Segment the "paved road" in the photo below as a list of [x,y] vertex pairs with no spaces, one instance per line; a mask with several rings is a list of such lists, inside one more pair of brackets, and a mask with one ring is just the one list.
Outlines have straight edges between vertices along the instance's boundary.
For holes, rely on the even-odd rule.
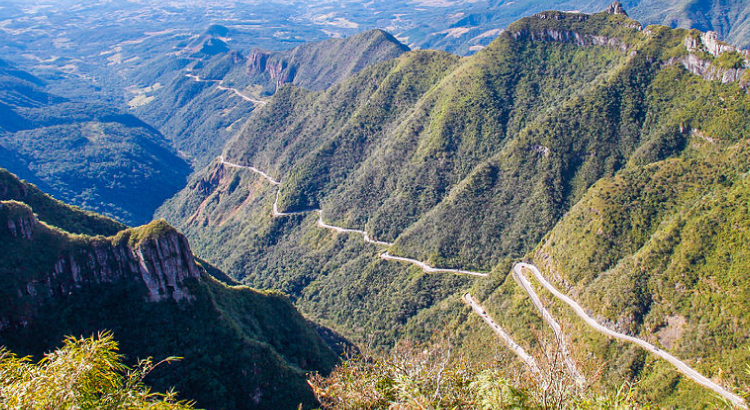
[[214,82],[218,83],[216,87],[221,90],[230,91],[235,92],[233,93],[245,100],[254,103],[252,104],[264,105],[268,103],[265,101],[256,99],[246,95],[242,93],[238,90],[234,88],[223,86],[223,80],[213,80],[203,79],[196,75],[191,73],[189,73],[184,76],[191,78],[197,82]]
[[365,242],[381,246],[390,247],[393,243],[383,241],[379,241],[372,239],[366,231],[362,230],[343,228],[327,224],[323,221],[322,214],[322,210],[316,210],[319,215],[317,223],[319,227],[326,229],[332,230],[339,233],[351,233],[358,234],[362,235]]
[[517,355],[530,369],[534,373],[536,377],[541,377],[541,372],[534,358],[530,355],[519,345],[514,341],[510,335],[506,332],[491,318],[483,307],[468,292],[463,295],[463,299],[472,309],[475,313],[481,317],[500,338],[505,343],[507,347]]
[[580,318],[587,324],[599,332],[614,338],[634,343],[667,361],[678,369],[682,373],[686,376],[702,386],[706,387],[730,401],[735,405],[746,409],[748,408],[743,398],[731,392],[714,382],[672,355],[657,347],[641,339],[611,330],[597,322],[595,319],[588,315],[584,309],[575,301],[555,288],[546,279],[535,266],[527,263],[519,263],[514,266],[515,273],[526,282],[528,282],[522,270],[527,269],[533,273],[535,277],[542,285],[546,289],[556,297],[571,307]]
[[245,169],[251,170],[251,171],[260,175],[270,183],[273,185],[280,185],[280,182],[275,180],[266,173],[254,167],[250,166],[245,166],[229,162],[224,159],[223,154],[218,157],[222,165],[230,167]]
[[[526,292],[547,323],[551,326],[558,339],[569,371],[578,383],[585,383],[585,379],[578,371],[569,354],[560,325],[544,307],[522,269],[529,269],[545,289],[571,307],[579,317],[596,330],[611,337],[633,343],[668,361],[687,377],[715,392],[741,408],[748,409],[745,400],[714,382],[672,355],[641,339],[613,331],[597,322],[594,318],[590,317],[578,303],[552,286],[535,266],[527,263],[518,263],[513,267],[514,276],[519,284]],[[245,166],[228,162],[220,155],[220,162],[225,166],[246,169],[258,174],[277,187],[276,198],[273,205],[273,216],[278,217],[297,215],[312,212],[318,212],[317,226],[340,233],[355,233],[363,236],[365,242],[383,246],[389,246],[393,243],[374,240],[370,238],[366,231],[339,227],[327,224],[323,221],[321,209],[311,209],[293,212],[278,212],[279,182],[264,172],[252,166]],[[504,331],[496,324],[476,300],[467,293],[463,298],[471,307],[493,330],[508,346],[517,355],[536,373],[541,374],[533,358],[529,355]],[[394,256],[385,251],[379,256],[384,259],[414,264],[427,273],[450,273],[486,277],[487,273],[456,269],[446,269],[433,267],[423,262],[409,258]]]
[[475,276],[484,277],[488,276],[488,273],[456,269],[440,268],[433,267],[423,262],[414,259],[390,255],[387,251],[380,255],[381,258],[388,260],[405,262],[410,263],[416,265],[421,268],[424,272],[431,273],[449,273]]
[[[317,211],[318,215],[317,225],[322,228],[334,231],[338,233],[357,234],[363,236],[363,240],[367,243],[388,247],[394,244],[393,243],[375,240],[364,230],[353,229],[340,227],[328,224],[323,219],[321,209],[308,209],[291,212],[280,212],[278,209],[278,204],[280,192],[278,188],[279,182],[264,172],[252,166],[246,166],[226,161],[222,154],[219,157],[220,163],[226,166],[235,168],[246,169],[258,174],[273,185],[277,186],[277,189],[273,206],[273,217],[280,217],[304,214]],[[380,257],[386,260],[398,261],[405,262],[417,265],[424,271],[428,273],[446,273],[461,274],[486,277],[487,273],[456,269],[436,268],[414,259],[390,255],[387,251],[381,254]]]
[[543,305],[541,301],[530,282],[526,278],[521,271],[522,265],[517,263],[513,269],[513,275],[517,282],[524,290],[528,295],[534,305],[540,312],[544,320],[554,331],[558,344],[559,349],[569,373],[580,386],[586,385],[586,380],[578,370],[571,356],[565,340],[565,336],[560,325]]

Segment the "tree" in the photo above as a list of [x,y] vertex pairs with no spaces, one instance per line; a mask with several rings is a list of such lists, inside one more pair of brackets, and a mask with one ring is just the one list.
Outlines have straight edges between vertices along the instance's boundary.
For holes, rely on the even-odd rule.
[[89,338],[68,337],[61,348],[47,354],[37,363],[33,363],[30,357],[19,357],[4,348],[0,350],[0,407],[6,409],[118,409],[185,410],[193,408],[191,403],[176,400],[176,392],[154,393],[142,381],[157,366],[178,359],[171,357],[155,364],[150,358],[141,361],[132,369],[123,364],[123,356],[118,353],[118,344],[108,331]]

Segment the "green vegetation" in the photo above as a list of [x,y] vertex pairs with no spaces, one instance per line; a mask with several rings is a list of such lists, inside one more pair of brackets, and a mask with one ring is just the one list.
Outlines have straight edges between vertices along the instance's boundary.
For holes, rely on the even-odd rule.
[[115,218],[129,224],[145,223],[151,220],[154,210],[182,187],[191,169],[169,146],[160,133],[134,116],[100,104],[73,101],[48,93],[41,80],[0,60],[0,165],[39,187],[59,199]]
[[14,200],[25,203],[35,211],[40,219],[63,230],[76,234],[82,234],[94,236],[99,235],[109,236],[127,228],[125,225],[104,216],[75,207],[56,200],[38,189],[33,185],[19,179],[7,170],[0,168],[0,200]]
[[462,357],[451,357],[451,350],[445,346],[422,349],[406,344],[398,347],[388,357],[356,356],[339,365],[328,378],[313,374],[310,382],[324,409],[338,410],[373,409],[443,409],[510,410],[571,409],[583,410],[608,409],[633,410],[647,408],[638,404],[633,398],[633,387],[624,385],[612,395],[598,395],[577,387],[562,373],[550,372],[548,379],[541,381],[525,376],[511,375],[490,364],[471,362]]
[[[442,274],[426,275],[414,266],[378,259],[378,249],[353,235],[335,234],[315,226],[315,215],[271,218],[275,187],[248,171],[211,164],[158,213],[192,237],[196,252],[244,283],[286,291],[300,310],[358,342],[371,343],[378,352],[388,351],[398,339],[428,340],[444,328],[457,334],[457,343],[474,360],[493,361],[497,342],[480,321],[469,318],[458,296],[470,287],[486,303],[490,312],[533,350],[539,347],[534,334],[547,332],[527,299],[506,275],[515,259],[530,257],[552,278],[562,278],[586,307],[609,319],[614,326],[640,335],[687,359],[710,377],[725,377],[728,385],[743,388],[741,364],[747,362],[742,333],[746,319],[744,262],[740,262],[742,235],[721,233],[741,229],[743,195],[721,191],[741,181],[749,163],[743,154],[750,131],[748,94],[739,85],[705,81],[671,59],[685,55],[686,30],[652,26],[645,34],[637,23],[621,15],[582,15],[551,12],[521,20],[481,52],[463,60],[441,52],[415,51],[369,69],[320,93],[288,86],[280,89],[273,100],[249,120],[241,134],[226,147],[225,155],[233,162],[256,166],[281,181],[279,206],[283,211],[322,207],[324,220],[339,226],[365,229],[377,239],[396,242],[388,251],[441,266],[480,269],[491,273],[486,281]],[[587,374],[600,374],[598,391],[614,391],[624,382],[642,381],[636,397],[660,407],[709,407],[706,392],[642,350],[595,335],[561,306],[551,305],[585,360]],[[654,234],[674,225],[660,257],[644,262]],[[736,294],[714,311],[710,302],[726,292]],[[712,207],[711,219],[694,213],[698,205]],[[690,246],[679,245],[689,234],[695,236]],[[727,252],[717,250],[723,242],[732,247]],[[716,273],[717,265],[732,273]]]
[[118,353],[118,344],[108,332],[88,338],[66,338],[62,347],[46,354],[44,359],[33,364],[28,356],[20,358],[7,350],[0,350],[0,404],[4,408],[29,408],[125,409],[185,410],[193,408],[190,403],[175,400],[176,394],[171,391],[165,394],[152,392],[143,380],[158,366],[166,366],[176,358],[168,358],[158,364],[149,359],[142,360],[132,370],[123,363],[123,356]]
[[[287,50],[272,53],[256,49],[245,55],[235,51],[227,51],[210,56],[178,71],[166,70],[160,76],[159,81],[167,85],[153,93],[155,100],[135,110],[139,115],[159,128],[171,141],[176,148],[190,156],[197,165],[204,166],[219,154],[228,139],[241,130],[243,124],[256,105],[239,97],[233,91],[216,89],[218,82],[222,79],[224,87],[231,87],[257,99],[266,99],[284,84],[291,83],[307,89],[322,90],[374,64],[395,58],[409,50],[390,35],[380,30],[372,30],[342,39],[334,39],[306,44]],[[186,68],[191,68],[193,73],[211,82],[198,82],[184,76]]]
[[722,53],[719,57],[715,59],[714,64],[723,69],[736,69],[745,68],[745,59],[743,55],[736,51],[730,51],[728,52]]
[[[66,335],[89,335],[108,328],[120,343],[126,366],[136,366],[139,358],[154,357],[158,360],[175,355],[185,358],[179,362],[156,368],[146,378],[147,383],[162,391],[175,387],[183,399],[195,400],[200,407],[252,409],[314,407],[316,400],[305,380],[305,372],[318,371],[325,374],[337,363],[337,357],[307,320],[297,312],[287,297],[275,291],[264,292],[220,282],[208,274],[217,270],[204,263],[196,264],[186,240],[173,228],[162,221],[122,231],[110,237],[72,234],[34,219],[32,209],[25,203],[3,200],[0,204],[0,242],[4,244],[0,257],[0,298],[7,302],[0,305],[0,344],[22,355],[38,356],[50,350]],[[103,218],[80,212],[75,226],[87,226]]]

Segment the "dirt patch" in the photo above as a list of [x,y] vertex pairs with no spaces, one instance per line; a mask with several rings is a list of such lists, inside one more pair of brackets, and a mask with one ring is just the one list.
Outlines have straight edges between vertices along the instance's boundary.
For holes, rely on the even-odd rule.
[[675,341],[681,337],[684,332],[684,327],[686,323],[686,319],[682,316],[676,315],[666,317],[666,324],[655,333],[660,343],[666,348],[671,349]]

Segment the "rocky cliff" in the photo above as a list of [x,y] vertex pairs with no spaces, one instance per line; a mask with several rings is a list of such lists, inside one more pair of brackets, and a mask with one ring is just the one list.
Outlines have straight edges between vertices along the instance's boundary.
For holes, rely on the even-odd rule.
[[195,300],[189,289],[189,283],[201,281],[201,273],[193,258],[187,239],[163,221],[156,221],[146,226],[125,230],[113,237],[72,235],[38,221],[30,207],[25,204],[14,201],[1,201],[0,206],[0,240],[3,244],[3,254],[0,258],[0,275],[5,283],[11,285],[3,291],[4,297],[16,301],[9,304],[25,307],[2,317],[6,327],[14,324],[23,327],[31,318],[27,312],[33,311],[33,307],[51,298],[65,298],[83,289],[90,289],[94,286],[124,282],[133,284],[142,289],[144,302],[156,302],[168,300],[181,301]]
[[[204,262],[195,260],[185,237],[162,220],[136,228],[124,229],[112,236],[75,234],[48,223],[47,215],[70,226],[101,230],[104,218],[58,202],[10,174],[0,183],[5,195],[14,195],[20,200],[0,200],[0,344],[22,355],[39,355],[52,349],[67,335],[90,335],[107,329],[114,334],[129,366],[140,358],[178,356],[184,358],[178,363],[162,366],[148,377],[157,390],[175,388],[185,400],[193,400],[202,408],[263,409],[314,407],[316,400],[305,381],[305,372],[328,372],[336,361],[336,354],[328,347],[308,321],[296,311],[287,297],[277,292],[264,292],[215,280],[212,276],[227,277]],[[38,206],[47,211],[35,213]]]
[[680,58],[671,60],[672,64],[676,59],[690,72],[700,76],[707,80],[718,80],[724,83],[740,81],[742,86],[746,87],[744,77],[750,62],[750,50],[741,50],[718,40],[718,34],[710,31],[705,33],[692,33],[685,37],[684,44],[689,55]]

